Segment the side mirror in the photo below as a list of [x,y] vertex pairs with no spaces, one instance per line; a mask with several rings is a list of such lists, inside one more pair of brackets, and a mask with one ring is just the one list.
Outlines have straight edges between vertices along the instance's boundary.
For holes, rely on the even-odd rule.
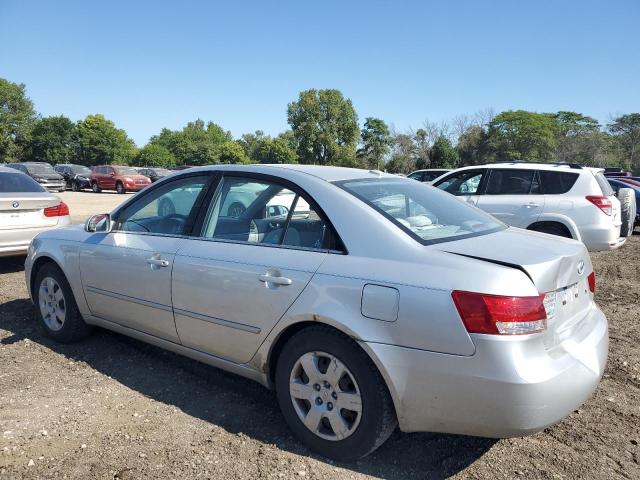
[[85,231],[91,233],[96,233],[98,232],[107,233],[111,231],[112,225],[111,219],[109,214],[98,214],[92,216],[88,218],[85,224]]

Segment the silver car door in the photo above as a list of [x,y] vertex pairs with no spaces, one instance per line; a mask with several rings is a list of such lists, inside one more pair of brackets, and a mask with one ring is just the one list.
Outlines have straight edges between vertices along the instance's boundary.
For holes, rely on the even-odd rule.
[[[81,276],[86,299],[92,315],[162,338],[178,342],[171,302],[171,275],[175,254],[189,232],[189,223],[197,208],[197,200],[204,190],[209,180],[208,176],[199,175],[179,179],[149,190],[114,216],[114,229],[108,233],[95,233],[80,247],[80,260]],[[166,208],[167,202],[175,203],[176,209]]]
[[[240,363],[250,360],[266,336],[308,284],[315,272],[330,253],[336,237],[331,226],[317,207],[310,207],[306,215],[293,215],[298,201],[302,202],[303,197],[297,195],[287,217],[266,218],[267,204],[272,198],[290,191],[270,181],[249,179],[241,177],[224,177],[212,201],[203,226],[201,239],[190,239],[183,244],[177,254],[174,263],[172,296],[177,329],[182,343],[186,346]],[[244,191],[254,191],[252,201],[241,214],[227,211],[227,197],[233,197]]]

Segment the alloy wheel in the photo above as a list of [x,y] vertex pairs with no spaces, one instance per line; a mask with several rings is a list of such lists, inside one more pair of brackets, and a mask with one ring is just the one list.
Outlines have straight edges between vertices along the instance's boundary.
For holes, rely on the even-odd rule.
[[290,377],[289,391],[292,403],[297,414],[302,423],[314,434],[326,440],[335,441],[343,440],[355,432],[362,417],[362,399],[358,385],[353,375],[343,362],[334,356],[328,353],[316,351],[305,353],[294,364]]

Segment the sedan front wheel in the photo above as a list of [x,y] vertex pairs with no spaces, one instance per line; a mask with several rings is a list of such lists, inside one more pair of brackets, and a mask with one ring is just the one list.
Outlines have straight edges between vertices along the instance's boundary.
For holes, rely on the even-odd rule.
[[278,359],[276,370],[276,387],[278,400],[285,419],[292,430],[309,448],[325,456],[342,461],[356,460],[370,453],[383,443],[392,432],[397,423],[391,398],[384,382],[378,371],[364,351],[351,339],[328,327],[314,326],[297,333],[287,342]]

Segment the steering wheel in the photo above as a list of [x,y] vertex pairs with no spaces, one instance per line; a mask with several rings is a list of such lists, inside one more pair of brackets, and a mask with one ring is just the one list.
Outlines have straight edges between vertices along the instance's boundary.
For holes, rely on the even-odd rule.
[[162,218],[163,226],[166,225],[166,233],[178,235],[182,234],[184,230],[186,223],[187,219],[183,214],[174,213]]

